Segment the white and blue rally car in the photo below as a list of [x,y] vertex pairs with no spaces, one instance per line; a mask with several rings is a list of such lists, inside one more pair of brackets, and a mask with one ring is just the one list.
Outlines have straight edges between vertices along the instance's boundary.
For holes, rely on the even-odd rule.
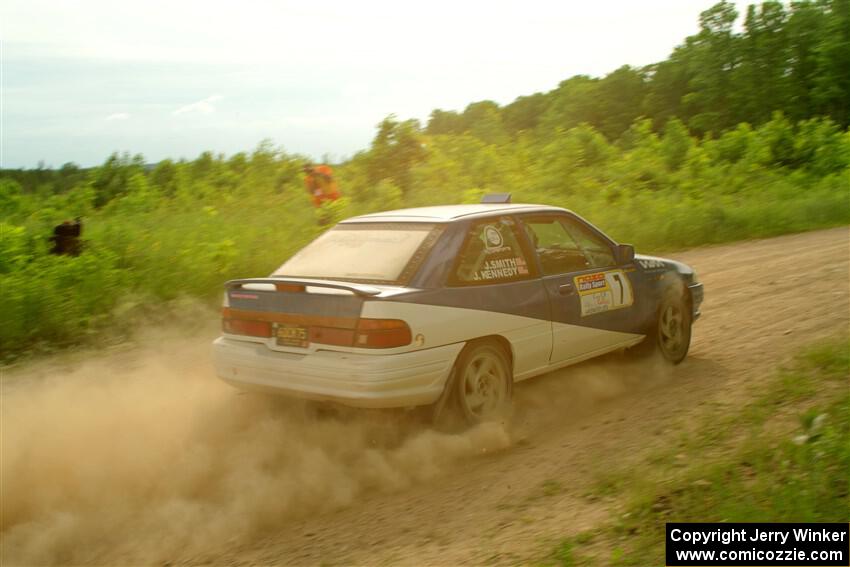
[[698,317],[704,289],[691,268],[679,262],[635,254],[631,245],[617,243],[574,212],[557,207],[509,203],[509,196],[488,196],[482,204],[429,207],[375,213],[345,220],[315,239],[268,277],[227,281],[223,309],[222,336],[214,342],[214,359],[218,377],[239,388],[264,390],[361,407],[406,407],[452,403],[469,422],[477,422],[505,409],[510,402],[513,383],[619,349],[651,346],[672,363],[682,362],[689,348],[692,322]]

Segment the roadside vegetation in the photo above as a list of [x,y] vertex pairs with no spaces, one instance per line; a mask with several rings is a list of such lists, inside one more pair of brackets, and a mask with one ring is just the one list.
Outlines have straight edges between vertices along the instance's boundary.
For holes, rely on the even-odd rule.
[[[792,3],[768,2],[749,8],[740,34],[732,29],[738,15],[732,5],[723,1],[702,14],[699,33],[686,39],[667,60],[644,68],[623,67],[602,78],[579,76],[567,79],[552,91],[522,97],[503,107],[491,101],[472,102],[463,112],[435,110],[426,125],[389,116],[381,123],[370,147],[334,167],[344,198],[328,206],[332,218],[401,207],[478,201],[483,193],[510,192],[516,202],[536,202],[564,206],[582,214],[617,240],[632,243],[644,253],[842,225],[850,222],[850,4],[845,0],[819,0]],[[142,156],[113,155],[101,166],[85,170],[69,163],[58,169],[0,170],[0,288],[3,292],[3,323],[0,327],[0,362],[34,349],[56,348],[107,336],[119,338],[146,316],[165,314],[168,302],[190,297],[214,304],[226,279],[267,274],[322,230],[302,185],[303,156],[289,154],[264,141],[252,152],[227,156],[205,153],[196,159],[147,164]],[[82,216],[85,251],[78,257],[50,256],[48,240],[54,224]]]
[[646,460],[642,470],[611,470],[599,476],[594,496],[627,502],[607,525],[553,543],[549,552],[531,563],[563,567],[585,565],[628,566],[659,565],[664,563],[664,523],[673,522],[847,522],[850,493],[850,407],[850,347],[846,338],[813,346],[802,352],[788,368],[781,369],[740,412],[719,417],[707,416],[693,431],[683,434],[679,442]]

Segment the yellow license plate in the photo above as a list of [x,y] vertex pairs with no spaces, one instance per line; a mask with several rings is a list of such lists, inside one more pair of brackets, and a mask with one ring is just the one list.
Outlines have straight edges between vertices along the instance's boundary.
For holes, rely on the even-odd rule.
[[308,336],[308,331],[306,327],[297,325],[290,325],[282,324],[277,326],[276,335],[276,341],[279,346],[285,346],[305,348],[309,345]]

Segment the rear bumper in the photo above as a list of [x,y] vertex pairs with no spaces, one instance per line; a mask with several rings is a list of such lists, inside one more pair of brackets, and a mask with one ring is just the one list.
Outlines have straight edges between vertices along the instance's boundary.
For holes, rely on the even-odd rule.
[[216,372],[221,379],[238,388],[267,391],[315,400],[332,401],[355,407],[380,408],[417,406],[435,402],[442,392],[454,362],[464,344],[457,344],[393,355],[343,353],[330,351],[317,351],[306,354],[293,354],[269,350],[264,344],[230,339],[220,337],[212,343]]
[[704,289],[702,283],[692,283],[687,286],[691,296],[692,310],[692,321],[698,319],[701,314],[700,307],[704,298]]

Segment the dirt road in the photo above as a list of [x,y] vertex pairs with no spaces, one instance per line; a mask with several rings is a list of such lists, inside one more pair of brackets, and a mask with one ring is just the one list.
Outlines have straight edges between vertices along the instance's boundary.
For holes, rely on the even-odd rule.
[[515,419],[509,428],[494,423],[457,436],[422,430],[403,416],[355,413],[318,417],[310,406],[237,394],[212,378],[207,348],[214,326],[190,340],[177,331],[142,334],[136,347],[109,352],[69,355],[5,371],[2,383],[2,564],[7,565],[43,563],[157,564],[512,564],[549,539],[567,536],[609,521],[620,503],[588,496],[594,476],[608,468],[642,462],[699,418],[732,411],[744,404],[753,384],[765,379],[799,346],[849,330],[850,318],[850,230],[843,228],[672,254],[695,267],[706,287],[706,298],[688,361],[673,369],[655,361],[631,362],[612,356],[517,385]]

